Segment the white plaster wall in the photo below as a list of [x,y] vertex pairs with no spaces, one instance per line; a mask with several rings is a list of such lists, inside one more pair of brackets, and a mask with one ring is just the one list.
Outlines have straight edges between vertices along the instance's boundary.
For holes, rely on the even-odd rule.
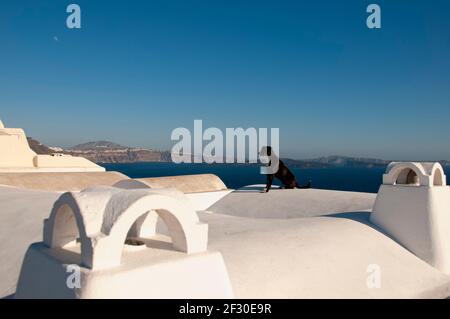
[[450,274],[450,214],[448,214],[450,207],[450,188],[446,186],[434,187],[426,187],[391,185],[382,185],[379,192],[374,208],[374,212],[371,217],[371,221],[383,229],[416,255],[447,274]]
[[29,168],[33,168],[33,159],[36,154],[29,148],[24,131],[21,129],[1,129],[0,127],[0,132],[4,134],[0,134],[0,168],[10,167],[13,168],[22,167]]
[[4,128],[2,124],[0,127],[0,172],[30,172],[34,171],[38,168],[41,172],[68,171],[105,171],[105,169],[83,158],[68,156],[60,156],[56,157],[48,155],[38,155],[30,149],[24,130],[17,128]]
[[19,299],[24,298],[119,298],[123,299],[134,298],[140,299],[145,298],[162,299],[177,298],[182,299],[189,298],[232,298],[233,294],[227,271],[221,254],[216,252],[191,255],[187,255],[172,250],[160,251],[150,249],[150,253],[144,250],[138,251],[124,251],[124,262],[117,268],[93,271],[81,266],[81,287],[74,289],[69,289],[66,284],[67,275],[73,271],[67,271],[68,265],[77,262],[70,254],[60,250],[52,252],[43,245],[35,244],[28,250],[15,297]]
[[383,184],[380,188],[371,217],[371,221],[378,226],[417,256],[443,272],[450,275],[450,188],[446,184],[446,178],[442,166],[438,163],[426,163],[401,162],[389,164],[383,178]]

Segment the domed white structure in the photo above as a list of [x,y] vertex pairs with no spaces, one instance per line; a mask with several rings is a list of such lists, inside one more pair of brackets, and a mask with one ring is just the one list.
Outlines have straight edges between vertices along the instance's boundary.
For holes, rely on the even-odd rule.
[[446,184],[446,177],[442,167],[439,163],[396,162],[389,164],[383,177],[383,182],[378,193],[370,220],[420,258],[446,274],[450,274],[450,189]]
[[[198,216],[182,193],[174,189],[147,189],[127,190],[110,187],[97,187],[78,192],[65,193],[56,201],[49,217],[44,223],[43,242],[31,245],[24,260],[15,298],[207,298],[225,298],[232,297],[231,286],[221,253],[207,253],[208,225],[199,222]],[[159,215],[167,227],[172,241],[171,245],[155,236],[156,222]],[[69,271],[75,267],[80,269],[80,287],[70,287],[66,284]]]

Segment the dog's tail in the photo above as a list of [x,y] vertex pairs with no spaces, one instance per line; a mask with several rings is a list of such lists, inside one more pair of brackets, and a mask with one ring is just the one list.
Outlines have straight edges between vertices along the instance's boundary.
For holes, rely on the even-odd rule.
[[308,183],[303,186],[301,186],[297,183],[296,182],[296,187],[300,189],[307,189],[311,188],[311,180],[309,180]]

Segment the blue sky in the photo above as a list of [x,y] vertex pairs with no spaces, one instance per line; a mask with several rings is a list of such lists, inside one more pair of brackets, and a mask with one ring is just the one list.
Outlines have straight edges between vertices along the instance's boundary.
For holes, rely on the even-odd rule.
[[[199,1],[177,0],[121,1],[79,0],[67,1],[51,0],[9,1],[0,2],[0,117],[9,127],[24,127],[28,134],[51,146],[70,146],[83,142],[102,139],[134,146],[168,149],[174,144],[170,139],[171,131],[177,127],[193,128],[193,119],[202,119],[204,127],[280,127],[282,157],[304,158],[334,154],[395,159],[425,160],[450,159],[450,0],[332,1]],[[382,29],[373,31],[366,27],[366,6],[377,2],[382,8]],[[66,5],[78,3],[82,11],[82,30],[71,30],[66,27]]]

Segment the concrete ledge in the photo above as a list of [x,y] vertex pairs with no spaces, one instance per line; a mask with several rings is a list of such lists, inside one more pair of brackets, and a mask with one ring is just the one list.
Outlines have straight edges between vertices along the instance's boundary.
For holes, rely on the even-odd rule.
[[49,191],[77,191],[94,186],[111,186],[120,181],[120,180],[129,179],[126,175],[116,172],[56,172],[52,173],[0,173],[0,185],[4,185],[22,188]]
[[198,174],[196,175],[185,175],[173,176],[150,178],[142,178],[137,180],[145,183],[152,188],[176,188],[184,193],[194,193],[207,192],[220,191],[227,190],[227,187],[219,177],[213,174]]

